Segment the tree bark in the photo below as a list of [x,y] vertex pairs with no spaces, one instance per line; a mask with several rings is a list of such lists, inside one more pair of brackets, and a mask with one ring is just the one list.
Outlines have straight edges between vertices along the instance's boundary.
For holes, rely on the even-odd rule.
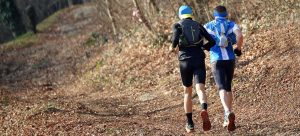
[[156,12],[157,13],[161,12],[160,11],[156,3],[155,4],[155,0],[151,0],[149,1],[150,3],[154,8]]
[[73,5],[73,0],[68,0],[68,5],[71,6]]
[[149,31],[152,32],[152,29],[149,23],[146,19],[143,12],[142,11],[139,6],[136,0],[133,0],[134,5],[137,10],[139,11],[141,18],[142,21]]
[[[177,5],[175,6],[173,4],[171,5],[172,6],[173,12],[175,17],[178,17],[178,12],[177,12],[177,9],[178,8]],[[169,0],[170,3],[172,3],[173,2],[173,0]],[[176,8],[175,8],[176,7]]]
[[211,21],[212,20],[211,17],[209,10],[209,8],[208,1],[205,1],[205,3],[204,10],[205,10],[208,21]]
[[194,18],[200,22],[202,23],[201,16],[201,4],[197,1],[199,0],[193,0],[194,10]]
[[189,5],[189,4],[186,0],[182,0],[182,1],[185,5]]
[[113,34],[116,35],[117,35],[116,27],[115,22],[115,21],[112,15],[111,10],[110,2],[107,0],[106,0],[107,10],[108,15],[112,23]]

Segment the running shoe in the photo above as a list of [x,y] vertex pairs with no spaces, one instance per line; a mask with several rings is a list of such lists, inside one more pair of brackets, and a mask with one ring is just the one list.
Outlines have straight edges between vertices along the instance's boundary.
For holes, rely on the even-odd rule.
[[194,124],[190,124],[188,123],[187,122],[186,126],[185,130],[186,128],[187,133],[190,133],[195,132],[194,128]]
[[234,131],[236,129],[235,122],[235,114],[232,112],[228,114],[225,114],[224,119],[223,127],[227,127],[227,130],[230,131]]
[[206,110],[202,110],[200,114],[201,118],[202,118],[203,126],[203,130],[205,131],[209,131],[211,128],[211,123],[209,119],[208,112]]

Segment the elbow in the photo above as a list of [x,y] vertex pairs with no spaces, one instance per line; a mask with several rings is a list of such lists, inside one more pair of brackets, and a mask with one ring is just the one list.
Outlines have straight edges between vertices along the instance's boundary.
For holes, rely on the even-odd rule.
[[242,41],[243,40],[243,36],[241,31],[240,31],[236,33],[236,36],[237,40]]
[[238,35],[237,38],[239,41],[243,41],[244,38],[243,35]]
[[236,36],[236,40],[239,41],[243,41],[243,35],[241,31],[239,30],[235,30],[234,33]]
[[213,47],[216,43],[216,41],[214,40],[212,40],[211,44]]
[[179,41],[173,40],[172,43],[172,47],[174,48],[178,45]]
[[209,46],[212,47],[216,44],[215,40],[212,39],[209,43]]
[[176,48],[177,44],[176,43],[172,43],[172,46],[171,44],[172,48]]

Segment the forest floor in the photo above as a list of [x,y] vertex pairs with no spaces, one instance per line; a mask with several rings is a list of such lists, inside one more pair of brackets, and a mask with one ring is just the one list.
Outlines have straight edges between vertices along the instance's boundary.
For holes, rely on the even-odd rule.
[[[159,47],[151,47],[140,43],[136,45],[124,44],[129,40],[124,40],[117,43],[109,42],[103,45],[91,45],[87,42],[97,24],[89,17],[93,16],[91,10],[77,10],[84,7],[79,6],[67,10],[51,27],[36,34],[39,40],[29,46],[11,50],[1,49],[0,55],[1,59],[0,66],[0,135],[185,135],[185,116],[183,110],[183,94],[176,55],[167,53],[167,44]],[[200,111],[197,97],[193,97],[194,107],[194,119],[196,123],[196,135],[289,135],[300,135],[300,71],[300,23],[291,22],[284,25],[275,26],[268,29],[258,30],[246,36],[243,56],[238,58],[233,87],[235,96],[234,105],[234,111],[236,115],[237,129],[230,133],[222,127],[223,113],[219,98],[211,76],[209,63],[207,63],[207,82],[206,87],[209,104],[209,114],[212,124],[212,131],[203,132],[198,116]]]

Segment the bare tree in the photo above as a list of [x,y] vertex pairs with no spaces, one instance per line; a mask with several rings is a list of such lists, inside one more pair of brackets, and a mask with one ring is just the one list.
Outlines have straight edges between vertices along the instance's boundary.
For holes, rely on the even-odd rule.
[[111,9],[111,5],[109,0],[106,0],[107,9],[107,13],[112,23],[113,34],[116,35],[117,34],[115,20],[112,15]]
[[208,0],[204,0],[204,5],[203,6],[208,20],[206,21],[211,21],[212,19],[209,11],[210,11],[209,7]]
[[136,0],[132,0],[136,9],[137,9],[140,15],[140,18],[145,26],[146,26],[149,31],[152,32],[152,29],[149,23],[146,19],[143,12],[142,11]]
[[156,0],[149,0],[150,6],[151,4],[154,9],[155,9],[156,13],[159,13],[160,11],[158,7],[156,2],[154,1]]
[[73,0],[68,0],[68,5],[71,6],[73,5]]
[[[192,1],[193,5],[192,6],[194,7],[194,11],[196,20],[197,20],[201,23],[203,23],[211,20],[210,14],[209,13],[209,9],[208,0],[194,0]],[[206,19],[205,17],[206,15]]]
[[239,21],[239,17],[235,7],[236,3],[237,2],[231,1],[230,0],[228,4],[232,6],[229,6],[231,10],[232,10],[234,15],[234,19],[235,21]]
[[192,3],[193,3],[194,11],[194,16],[196,20],[201,21],[201,5],[199,1],[197,0],[193,0]]
[[188,5],[190,4],[186,1],[188,0],[182,0],[183,4]]
[[221,0],[221,5],[223,5],[227,6],[228,5],[228,1],[226,0]]
[[[178,17],[177,10],[178,6],[177,8],[177,4],[175,7],[172,2],[174,1],[172,0],[167,1],[172,4],[171,6],[175,17]],[[178,2],[175,3],[178,4]]]

